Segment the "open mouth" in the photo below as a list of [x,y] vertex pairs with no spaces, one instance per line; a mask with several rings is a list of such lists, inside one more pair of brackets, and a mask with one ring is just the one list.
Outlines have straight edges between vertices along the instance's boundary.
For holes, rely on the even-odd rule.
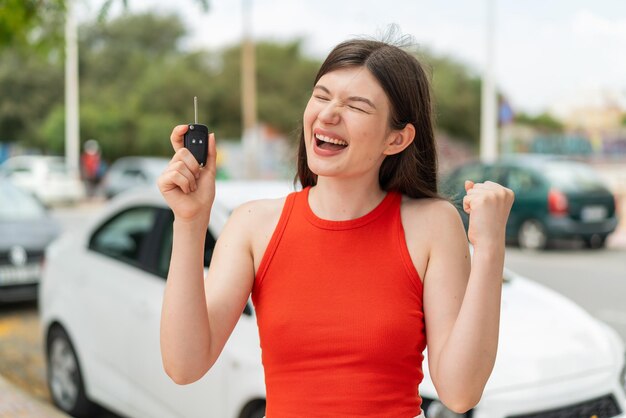
[[347,147],[348,143],[346,141],[329,137],[319,134],[314,135],[317,147],[324,150],[335,151],[341,150]]

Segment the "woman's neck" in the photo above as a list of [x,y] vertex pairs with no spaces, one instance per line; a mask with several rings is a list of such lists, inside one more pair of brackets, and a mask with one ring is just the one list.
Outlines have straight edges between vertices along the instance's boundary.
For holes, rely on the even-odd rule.
[[381,189],[377,178],[371,180],[359,179],[354,180],[350,179],[339,179],[323,177],[319,177],[316,185],[309,191],[309,205],[312,211],[320,218],[328,220],[341,221],[355,219],[365,215],[370,212],[384,199],[386,192]]

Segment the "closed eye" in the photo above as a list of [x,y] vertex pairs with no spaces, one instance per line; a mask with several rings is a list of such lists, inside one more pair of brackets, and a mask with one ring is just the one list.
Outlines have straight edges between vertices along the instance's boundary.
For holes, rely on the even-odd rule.
[[368,113],[367,111],[363,109],[352,105],[348,105],[349,108],[354,110],[359,111],[364,113]]
[[313,97],[319,100],[324,101],[325,101],[325,102],[330,100],[329,98],[324,96],[318,95],[314,95]]

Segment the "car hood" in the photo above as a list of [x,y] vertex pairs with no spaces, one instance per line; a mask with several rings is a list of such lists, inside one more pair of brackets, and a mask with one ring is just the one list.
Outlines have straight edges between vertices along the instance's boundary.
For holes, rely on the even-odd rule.
[[559,294],[540,285],[522,278],[516,278],[504,286],[501,316],[500,339],[496,363],[489,382],[486,391],[533,384],[542,382],[594,373],[610,367],[615,362],[611,342],[602,326],[580,307]]
[[[561,295],[543,286],[522,277],[515,277],[503,286],[499,344],[495,366],[484,390],[484,394],[536,385],[576,377],[582,377],[615,367],[615,353],[614,340],[608,336],[605,327],[578,306]],[[430,378],[424,378],[424,388],[420,387],[422,395],[435,394]],[[425,361],[425,375],[429,374]]]
[[33,249],[41,248],[42,249],[58,236],[61,230],[59,224],[53,218],[44,218],[28,220],[0,221],[0,250],[6,250],[13,246],[17,245]]

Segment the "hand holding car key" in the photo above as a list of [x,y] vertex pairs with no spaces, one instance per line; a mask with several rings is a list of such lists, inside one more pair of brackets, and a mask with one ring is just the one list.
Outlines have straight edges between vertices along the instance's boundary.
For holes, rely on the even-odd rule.
[[184,137],[184,146],[189,149],[202,168],[206,165],[206,161],[208,148],[208,136],[209,134],[207,125],[198,124],[197,97],[194,96],[194,123],[188,125],[188,130]]
[[202,224],[207,223],[210,211],[215,195],[216,159],[216,147],[214,133],[209,134],[207,125],[198,124],[197,107],[197,98],[194,96],[194,107],[195,119],[194,123],[179,125],[172,130],[170,141],[175,152],[168,166],[157,181],[160,190],[166,201],[174,213],[176,219],[183,219],[187,221],[198,221]]

